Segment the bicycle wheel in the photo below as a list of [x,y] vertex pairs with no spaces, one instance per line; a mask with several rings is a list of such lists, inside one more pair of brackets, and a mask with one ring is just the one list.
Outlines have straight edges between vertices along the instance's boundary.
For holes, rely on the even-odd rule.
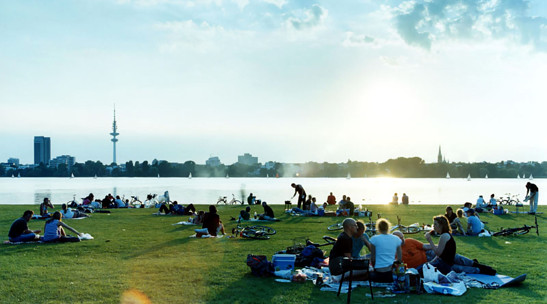
[[230,203],[233,205],[240,204],[241,206],[242,202],[241,201],[236,199],[237,200],[234,200]]
[[267,235],[272,235],[276,234],[276,230],[270,227],[264,226],[250,226],[249,229],[254,230],[258,232],[261,232]]
[[343,229],[342,223],[338,223],[331,225],[326,228],[330,231],[335,231]]
[[222,199],[219,199],[216,204],[216,205],[220,205],[222,203],[226,204],[226,201]]
[[531,227],[527,227],[522,229],[521,227],[522,230],[517,230],[519,231],[514,232],[514,235],[523,235],[529,233]]
[[263,240],[266,240],[270,238],[269,235],[268,235],[261,231],[257,231],[252,229],[246,228],[241,232],[241,236],[247,238]]
[[421,231],[421,228],[416,226],[409,226],[401,229],[401,230],[403,233],[404,234],[413,234],[417,233]]
[[338,240],[334,238],[329,236],[323,236],[323,239],[329,244],[333,244]]
[[501,231],[494,233],[493,236],[505,236],[512,235],[512,232],[511,232],[507,230],[501,230]]

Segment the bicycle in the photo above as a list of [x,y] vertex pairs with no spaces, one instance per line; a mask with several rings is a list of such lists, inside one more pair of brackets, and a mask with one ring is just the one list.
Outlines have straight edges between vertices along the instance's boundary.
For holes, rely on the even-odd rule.
[[392,227],[391,230],[391,232],[397,231],[401,231],[404,234],[414,234],[424,230],[423,229],[419,224],[420,223],[415,223],[408,226],[401,225],[401,219],[398,215],[397,217],[398,223],[397,225]]
[[506,206],[515,205],[522,205],[522,202],[519,200],[518,195],[512,195],[509,193],[505,193],[506,197],[505,198],[501,197],[499,198],[498,203],[500,205],[508,205]]
[[230,205],[239,204],[243,204],[240,200],[236,199],[234,194],[231,195],[233,196],[232,200],[228,201],[227,198],[227,196],[219,197],[216,203],[217,205],[221,204]]
[[249,238],[253,239],[266,240],[270,238],[270,235],[276,235],[276,230],[270,227],[266,226],[260,226],[256,225],[250,226],[241,226],[239,221],[237,227],[232,229],[232,233],[235,237],[240,236],[244,238]]
[[536,229],[536,233],[539,237],[539,227],[537,221],[537,217],[535,217],[535,226],[531,226],[525,225],[521,227],[513,228],[505,228],[507,229],[500,228],[500,231],[493,234],[493,236],[504,236],[523,235],[529,233],[530,231],[531,230],[535,228]]
[[[369,217],[369,222],[365,224],[366,229],[365,233],[370,237],[371,237],[376,234],[375,222],[372,222],[371,217],[370,215]],[[342,230],[343,228],[343,222],[338,222],[327,227],[327,228],[329,231],[333,231]],[[380,217],[382,216],[378,215],[380,219]]]

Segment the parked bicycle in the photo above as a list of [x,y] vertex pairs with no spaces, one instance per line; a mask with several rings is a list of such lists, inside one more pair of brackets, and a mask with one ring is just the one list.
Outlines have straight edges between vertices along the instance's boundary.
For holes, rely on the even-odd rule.
[[239,204],[243,204],[240,200],[236,199],[234,194],[232,194],[232,200],[228,201],[227,198],[227,196],[219,197],[219,198],[216,204],[218,205],[221,204],[230,205]]
[[[369,216],[369,222],[365,224],[366,229],[365,233],[370,237],[372,237],[376,232],[375,222],[372,222],[371,216]],[[326,228],[330,231],[334,231],[341,230],[343,229],[343,222],[338,222],[336,223],[331,225]],[[378,214],[378,218],[382,218],[380,214]]]
[[239,237],[247,238],[263,240],[269,239],[271,235],[276,235],[276,230],[270,227],[266,226],[252,225],[254,226],[241,226],[239,221],[237,227],[232,229],[232,234],[236,237],[241,236]]
[[408,226],[405,226],[401,224],[401,219],[398,215],[397,218],[398,224],[394,226],[391,228],[391,232],[393,232],[397,230],[402,232],[404,234],[414,234],[424,230],[423,229],[419,224],[420,223],[415,223]]
[[505,193],[506,197],[500,197],[498,200],[498,204],[503,205],[509,205],[507,206],[514,205],[522,205],[522,202],[519,200],[518,195],[512,195],[509,193]]
[[532,231],[535,227],[536,233],[539,237],[539,227],[537,221],[537,217],[535,217],[535,226],[531,226],[525,225],[521,227],[513,228],[505,228],[507,229],[500,228],[500,231],[493,234],[493,236],[504,236],[523,235],[529,233],[531,229]]

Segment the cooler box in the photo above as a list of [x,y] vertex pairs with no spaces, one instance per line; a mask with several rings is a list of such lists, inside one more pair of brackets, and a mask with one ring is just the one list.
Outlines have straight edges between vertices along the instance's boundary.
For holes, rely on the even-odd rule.
[[283,270],[294,269],[295,262],[296,258],[296,255],[292,254],[274,254],[272,258],[272,262],[276,271]]

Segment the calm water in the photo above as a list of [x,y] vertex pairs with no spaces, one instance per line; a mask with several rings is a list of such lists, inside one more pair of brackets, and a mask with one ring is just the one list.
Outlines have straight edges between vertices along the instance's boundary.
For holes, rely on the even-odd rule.
[[[293,182],[302,184],[308,193],[317,197],[318,202],[324,202],[331,190],[339,200],[343,194],[349,195],[355,204],[381,204],[389,202],[396,191],[401,199],[403,191],[409,195],[411,204],[461,204],[466,201],[474,202],[481,193],[486,198],[493,193],[503,196],[507,193],[518,194],[520,199],[524,199],[526,179],[473,179],[469,181],[465,179],[362,178],[191,178],[66,178],[0,178],[0,204],[39,204],[45,197],[49,197],[55,205],[72,200],[74,194],[78,200],[90,193],[94,193],[96,198],[101,198],[110,193],[128,198],[132,195],[137,195],[142,201],[150,193],[162,194],[165,190],[169,191],[171,200],[176,200],[183,203],[207,204],[216,203],[219,196],[227,196],[230,200],[233,192],[240,199],[242,191],[247,195],[251,192],[259,198],[271,204],[282,204],[291,198],[295,191],[289,185]],[[547,183],[547,179],[536,179],[532,181],[542,190]],[[540,205],[544,201],[540,195]]]

